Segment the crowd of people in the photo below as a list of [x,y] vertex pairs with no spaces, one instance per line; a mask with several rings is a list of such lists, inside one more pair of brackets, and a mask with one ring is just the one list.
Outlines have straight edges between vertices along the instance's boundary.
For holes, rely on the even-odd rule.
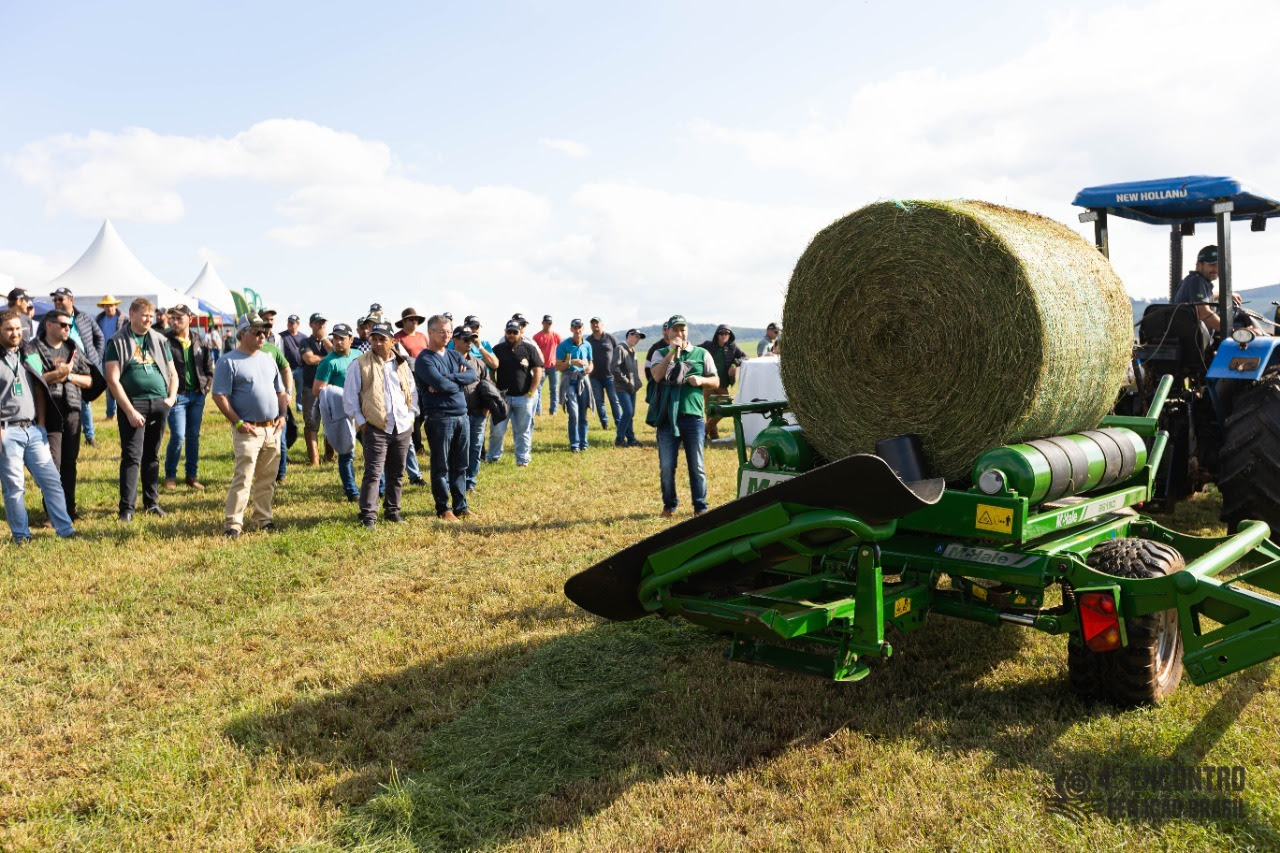
[[[26,291],[14,289],[0,318],[0,475],[7,521],[15,544],[30,542],[24,467],[40,491],[49,525],[61,538],[77,535],[76,470],[81,443],[97,447],[90,403],[105,394],[108,416],[117,419],[120,444],[118,521],[130,524],[137,512],[164,517],[160,494],[177,488],[180,461],[185,487],[202,492],[199,445],[208,396],[233,430],[233,471],[226,500],[223,531],[232,540],[248,529],[272,531],[274,490],[287,479],[288,450],[301,432],[308,465],[336,462],[341,493],[358,507],[358,522],[370,530],[382,521],[404,522],[403,485],[430,485],[436,516],[449,523],[475,516],[467,497],[475,493],[482,463],[500,462],[510,432],[517,469],[532,464],[534,419],[565,409],[570,452],[587,452],[587,422],[593,411],[606,431],[613,422],[616,447],[636,447],[636,398],[643,389],[659,453],[663,518],[677,511],[676,472],[680,449],[684,449],[694,515],[707,512],[703,444],[718,433],[706,417],[708,398],[729,391],[746,356],[727,325],[699,347],[689,343],[686,318],[674,314],[642,358],[637,348],[647,335],[631,328],[620,341],[603,329],[601,318],[573,319],[563,340],[545,315],[539,331],[526,337],[528,321],[518,313],[504,323],[500,342],[483,339],[479,318],[469,314],[458,325],[448,312],[427,316],[407,307],[393,324],[376,302],[354,327],[311,313],[305,332],[299,315],[288,316],[284,331],[275,332],[276,310],[249,312],[231,329],[215,323],[202,332],[190,307],[180,304],[161,312],[146,298],[134,299],[122,315],[120,299],[102,297],[96,317],[76,306],[74,294],[63,287],[52,294],[54,307],[36,323]],[[780,328],[771,322],[756,355],[780,351]],[[363,450],[363,473],[356,481],[355,446]],[[159,446],[168,430],[161,481]],[[417,458],[425,452],[430,462],[425,478]]]

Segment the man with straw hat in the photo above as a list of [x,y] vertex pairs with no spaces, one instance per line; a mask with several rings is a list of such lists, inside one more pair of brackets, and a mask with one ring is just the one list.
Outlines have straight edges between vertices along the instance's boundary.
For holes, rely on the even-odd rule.
[[[119,329],[120,318],[119,307],[122,301],[107,293],[95,304],[103,310],[96,315],[94,319],[102,332],[104,341],[109,341]],[[116,401],[109,392],[106,396],[106,417],[110,419],[115,417],[116,411]],[[96,446],[96,441],[86,437],[86,442],[91,446]]]

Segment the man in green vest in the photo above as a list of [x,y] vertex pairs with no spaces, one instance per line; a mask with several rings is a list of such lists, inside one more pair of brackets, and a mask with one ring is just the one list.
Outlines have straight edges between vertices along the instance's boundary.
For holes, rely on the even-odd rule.
[[706,427],[703,389],[714,390],[720,386],[714,360],[705,349],[690,344],[687,337],[687,319],[678,313],[667,320],[668,345],[656,352],[651,363],[654,393],[646,420],[657,432],[663,505],[662,518],[673,517],[678,505],[675,483],[675,472],[679,450],[683,446],[689,471],[690,491],[695,516],[707,512],[706,494],[707,490],[703,454]]

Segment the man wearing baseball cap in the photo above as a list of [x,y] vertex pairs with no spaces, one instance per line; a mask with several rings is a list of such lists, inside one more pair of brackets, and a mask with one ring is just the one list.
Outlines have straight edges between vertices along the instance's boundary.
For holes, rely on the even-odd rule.
[[325,333],[327,318],[322,314],[317,312],[310,315],[309,323],[312,334],[300,339],[298,343],[302,365],[300,386],[298,390],[298,396],[301,402],[304,421],[304,432],[309,464],[314,466],[320,464],[319,443],[320,422],[312,392],[317,367],[326,355],[332,351],[332,343]]
[[663,508],[661,517],[672,518],[678,505],[675,481],[675,473],[680,447],[685,451],[694,515],[701,515],[708,510],[706,480],[703,458],[705,435],[705,400],[703,388],[713,390],[720,385],[714,361],[706,350],[690,344],[687,337],[687,321],[683,315],[675,314],[666,323],[671,335],[669,345],[658,351],[652,370],[656,390],[646,420],[657,430]]
[[563,400],[568,418],[568,434],[570,449],[574,454],[587,450],[587,416],[591,405],[592,391],[588,377],[592,369],[592,347],[584,340],[582,320],[576,318],[571,321],[571,337],[561,342],[556,349],[556,369],[564,375]]
[[[103,332],[91,315],[75,306],[73,292],[65,287],[59,287],[50,294],[55,308],[73,315],[71,337],[86,358],[101,371],[105,340]],[[96,431],[94,426],[91,408],[87,400],[82,403],[81,424],[86,444],[96,448]]]
[[265,308],[258,311],[259,315],[262,321],[268,324],[267,331],[266,342],[278,347],[279,345],[279,340],[273,329],[275,318],[279,312],[275,309]]
[[772,351],[774,343],[780,335],[781,328],[776,322],[770,322],[766,328],[764,336],[757,344],[757,357],[764,356]]
[[191,328],[193,313],[187,305],[179,304],[169,309],[170,328],[166,335],[179,379],[178,392],[174,404],[168,412],[167,419],[170,434],[165,457],[165,489],[175,489],[178,463],[185,443],[185,485],[194,490],[203,491],[204,487],[198,478],[200,438],[206,399],[213,377],[215,361],[206,342],[199,332]]
[[[343,491],[349,501],[355,502],[359,496],[354,473],[354,444],[348,447],[348,439],[354,440],[354,425],[345,411],[345,403],[339,393],[336,401],[332,402],[322,399],[323,394],[340,392],[345,384],[348,366],[360,355],[352,349],[354,337],[351,327],[344,323],[336,323],[331,334],[333,348],[318,365],[312,389],[312,396],[318,401],[322,422],[330,447],[337,451],[338,470]],[[337,392],[325,392],[326,386],[332,386]]]
[[523,340],[519,320],[513,319],[507,322],[504,332],[504,340],[495,346],[493,353],[497,359],[496,384],[507,400],[509,408],[509,418],[493,425],[490,435],[487,462],[496,463],[501,459],[507,424],[512,426],[516,465],[520,468],[527,467],[531,460],[533,425],[533,398],[540,384],[544,366],[540,351],[533,343]]
[[212,387],[212,400],[233,428],[233,474],[225,506],[224,533],[228,539],[239,539],[244,527],[244,513],[252,505],[252,521],[260,531],[275,530],[272,507],[280,449],[279,435],[285,428],[289,399],[277,362],[261,350],[268,326],[256,313],[250,312],[238,323],[239,341],[237,348],[216,362]]
[[452,334],[445,316],[434,315],[427,320],[428,347],[419,355],[414,364],[414,373],[420,389],[420,401],[426,416],[427,438],[430,449],[431,483],[437,517],[449,523],[471,515],[466,494],[467,464],[469,448],[467,406],[464,388],[478,381],[478,377],[459,352],[446,348]]
[[[104,309],[93,318],[102,332],[104,343],[103,353],[105,357],[106,344],[117,332],[122,318],[118,309],[122,301],[107,293],[97,303],[97,307]],[[116,403],[114,397],[108,393],[104,395],[106,400],[106,417],[113,420],[116,415]],[[96,446],[96,440],[89,445]]]
[[404,475],[412,443],[412,430],[418,406],[416,386],[409,358],[395,347],[394,333],[389,322],[374,323],[370,331],[370,351],[359,356],[347,368],[343,391],[344,411],[357,425],[364,453],[364,472],[359,495],[360,521],[368,530],[376,527],[379,483],[385,477],[384,520],[395,523],[403,522],[401,502]]
[[619,403],[620,415],[617,419],[615,446],[640,446],[634,432],[634,418],[637,395],[640,385],[640,381],[635,348],[647,335],[634,328],[627,331],[624,341],[619,343],[612,373]]
[[593,368],[590,374],[591,388],[602,429],[608,429],[609,421],[605,406],[606,399],[615,423],[621,415],[612,373],[612,369],[618,344],[616,339],[603,329],[601,318],[594,315],[590,320],[590,333],[586,338],[593,351]]
[[24,288],[15,287],[7,294],[7,301],[8,309],[17,315],[24,340],[29,342],[34,339],[33,322],[28,312],[31,304],[28,292]]
[[[539,349],[545,366],[542,382],[549,385],[549,415],[555,415],[558,404],[559,371],[553,368],[556,362],[556,352],[561,340],[560,336],[552,330],[553,318],[548,314],[542,317],[542,329],[531,337]],[[540,382],[535,398],[534,415],[542,415],[542,391]]]
[[[1204,303],[1218,300],[1212,283],[1217,280],[1219,272],[1219,254],[1217,245],[1210,244],[1205,246],[1199,251],[1195,268],[1184,278],[1175,293],[1171,303]],[[1196,311],[1198,318],[1212,331],[1221,332],[1221,322],[1216,310],[1208,304],[1197,304]],[[1241,303],[1240,294],[1233,294],[1237,305]]]

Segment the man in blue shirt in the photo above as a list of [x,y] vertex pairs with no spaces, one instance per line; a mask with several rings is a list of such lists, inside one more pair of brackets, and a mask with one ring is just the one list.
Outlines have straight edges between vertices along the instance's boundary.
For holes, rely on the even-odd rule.
[[[108,341],[117,333],[121,317],[118,307],[123,303],[108,293],[97,302],[97,306],[103,309],[100,313],[96,315],[95,320],[103,334],[104,341]],[[106,398],[106,417],[114,420],[116,412],[116,402],[110,393],[102,395]],[[96,439],[90,443],[86,438],[86,442],[91,446],[96,446]]]
[[561,342],[556,349],[556,369],[564,374],[563,390],[565,410],[568,416],[568,435],[571,452],[577,453],[587,450],[587,416],[591,401],[591,388],[588,378],[593,368],[592,347],[584,340],[582,319],[575,318],[571,322],[571,337]]
[[[1196,268],[1183,279],[1175,293],[1171,303],[1198,303],[1215,301],[1216,297],[1214,291],[1213,282],[1218,278],[1218,249],[1216,245],[1208,245],[1201,249],[1197,256]],[[1221,332],[1221,321],[1216,311],[1210,305],[1198,304],[1196,308],[1197,317],[1213,332]],[[1240,295],[1234,294],[1234,301],[1238,306],[1241,302]]]
[[414,372],[419,388],[419,395],[426,425],[431,465],[431,483],[437,516],[445,521],[454,522],[472,515],[468,507],[466,493],[469,441],[469,427],[464,387],[480,379],[459,352],[446,348],[450,342],[450,328],[444,315],[434,315],[427,320],[428,344],[415,361]]

